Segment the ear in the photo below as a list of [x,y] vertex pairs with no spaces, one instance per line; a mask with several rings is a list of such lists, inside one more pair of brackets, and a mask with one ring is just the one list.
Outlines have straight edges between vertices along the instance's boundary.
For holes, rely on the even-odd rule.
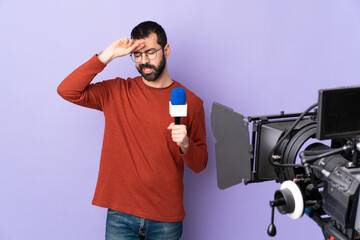
[[164,53],[166,58],[168,58],[170,55],[170,48],[169,44],[166,44],[164,48]]

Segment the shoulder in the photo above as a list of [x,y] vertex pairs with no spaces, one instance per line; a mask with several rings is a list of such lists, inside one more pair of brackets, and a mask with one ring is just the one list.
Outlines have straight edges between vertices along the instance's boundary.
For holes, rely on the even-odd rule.
[[204,111],[204,103],[202,99],[195,93],[186,87],[185,87],[181,84],[177,82],[174,83],[176,83],[175,87],[180,87],[184,89],[185,89],[186,95],[186,103],[188,106],[188,112],[189,116],[194,116],[198,114],[199,113]]
[[125,81],[125,79],[122,79],[122,83],[127,85],[128,86],[135,85],[139,85],[141,84],[140,80],[141,82],[141,76],[137,76],[133,78],[132,77],[128,77]]
[[102,91],[102,93],[106,93],[110,94],[111,93],[115,93],[119,91],[124,91],[122,90],[126,88],[125,84],[126,80],[118,77],[114,79],[109,79],[101,81],[95,83],[91,83],[88,87],[89,90],[94,91]]
[[135,78],[131,78],[129,77],[126,79],[120,77],[116,77],[115,79],[104,80],[100,82],[96,83],[97,84],[105,85],[109,87],[113,87],[126,86],[133,84],[135,84],[137,81],[137,77]]
[[186,93],[186,99],[188,104],[190,103],[192,104],[201,105],[203,104],[203,100],[195,93],[186,87],[181,84],[177,82],[176,81],[176,86],[174,87],[180,87],[184,89]]

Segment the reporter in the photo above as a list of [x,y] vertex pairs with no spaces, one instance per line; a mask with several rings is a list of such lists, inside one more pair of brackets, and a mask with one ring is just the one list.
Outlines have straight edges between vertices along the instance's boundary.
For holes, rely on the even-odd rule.
[[[66,100],[82,106],[103,111],[105,118],[105,128],[99,173],[94,198],[92,203],[97,206],[108,208],[108,213],[106,225],[106,239],[179,239],[182,233],[182,221],[185,216],[183,204],[183,182],[184,164],[195,172],[201,172],[206,166],[208,157],[206,139],[203,101],[193,93],[178,82],[171,79],[168,72],[167,61],[170,55],[170,49],[164,29],[157,23],[149,21],[141,23],[132,30],[131,39],[121,38],[115,41],[101,53],[94,56],[64,79],[58,88],[58,93]],[[92,84],[93,78],[105,68],[113,59],[130,55],[141,76],[125,79],[117,78]],[[169,102],[172,89],[178,87],[184,88],[187,94],[188,116],[184,117],[181,125],[174,125],[173,120],[169,113]]]

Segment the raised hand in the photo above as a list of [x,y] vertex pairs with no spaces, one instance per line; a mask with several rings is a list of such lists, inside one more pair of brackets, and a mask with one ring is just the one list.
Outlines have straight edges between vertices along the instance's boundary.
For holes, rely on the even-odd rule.
[[107,64],[112,60],[115,58],[124,56],[130,54],[143,48],[144,48],[145,44],[144,45],[144,40],[137,40],[125,38],[120,38],[112,43],[111,45],[98,55],[99,60],[105,64]]

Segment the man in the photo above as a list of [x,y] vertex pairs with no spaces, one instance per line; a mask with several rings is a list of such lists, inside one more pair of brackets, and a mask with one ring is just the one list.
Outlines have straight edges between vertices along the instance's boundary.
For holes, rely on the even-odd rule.
[[[171,79],[168,72],[167,59],[170,55],[170,49],[165,32],[161,26],[154,22],[148,21],[139,24],[132,30],[131,39],[121,38],[113,43],[101,53],[93,57],[69,75],[58,87],[58,92],[64,99],[79,105],[103,111],[105,118],[105,128],[99,173],[93,204],[102,207],[108,208],[106,227],[106,239],[140,239],[157,240],[164,239],[168,240],[179,239],[182,233],[182,221],[185,216],[183,204],[183,180],[184,164],[195,172],[200,172],[206,167],[208,155],[206,141],[203,103],[201,99],[177,82]],[[115,58],[125,56],[130,54],[141,76],[125,80],[121,78],[90,84],[93,78],[104,69],[107,64]],[[185,89],[187,96],[188,116],[181,119],[182,125],[174,125],[174,120],[169,114],[169,103],[171,92],[174,87],[181,87]]]

